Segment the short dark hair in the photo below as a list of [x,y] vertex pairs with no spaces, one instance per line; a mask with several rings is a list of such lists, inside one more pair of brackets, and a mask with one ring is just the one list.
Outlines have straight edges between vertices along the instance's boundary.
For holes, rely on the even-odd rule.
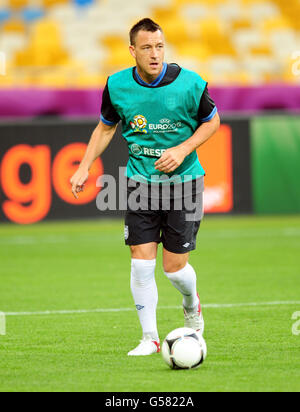
[[130,43],[131,45],[135,45],[135,40],[137,35],[139,31],[143,30],[144,31],[148,31],[153,33],[159,30],[163,33],[162,29],[159,25],[149,18],[144,18],[134,25],[130,31]]

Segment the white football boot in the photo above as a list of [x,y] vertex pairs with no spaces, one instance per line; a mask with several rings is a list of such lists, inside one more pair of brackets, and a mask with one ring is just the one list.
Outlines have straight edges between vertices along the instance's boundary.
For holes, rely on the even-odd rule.
[[150,337],[152,336],[145,336],[140,342],[140,344],[133,350],[128,353],[128,356],[148,356],[160,352],[160,343],[159,341],[155,341]]
[[197,294],[199,301],[199,305],[194,308],[190,309],[184,308],[184,314],[185,322],[184,327],[193,329],[203,336],[204,332],[204,328],[205,328],[204,320],[201,309],[200,299],[198,294]]

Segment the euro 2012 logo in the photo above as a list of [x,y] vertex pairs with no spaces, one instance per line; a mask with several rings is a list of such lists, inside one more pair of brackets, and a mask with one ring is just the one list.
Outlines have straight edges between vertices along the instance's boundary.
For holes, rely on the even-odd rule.
[[130,122],[130,124],[132,128],[135,133],[142,133],[146,134],[148,133],[146,128],[147,126],[147,120],[144,116],[140,115],[138,115],[134,117],[133,122]]

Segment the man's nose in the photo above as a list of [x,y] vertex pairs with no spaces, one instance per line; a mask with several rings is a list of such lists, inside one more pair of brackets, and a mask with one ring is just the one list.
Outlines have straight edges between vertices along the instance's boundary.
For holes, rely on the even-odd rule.
[[158,56],[158,50],[157,52],[156,48],[153,48],[151,52],[151,57],[153,58],[157,58]]

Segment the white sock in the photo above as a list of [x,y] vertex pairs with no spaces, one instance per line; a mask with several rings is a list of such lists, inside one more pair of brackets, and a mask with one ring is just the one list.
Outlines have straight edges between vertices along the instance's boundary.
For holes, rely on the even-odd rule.
[[155,278],[156,259],[152,260],[146,260],[132,259],[131,270],[131,290],[138,313],[143,332],[143,336],[151,336],[152,339],[158,341],[158,336],[156,316],[156,312],[158,300],[158,293]]
[[165,272],[165,274],[169,279],[175,288],[179,290],[183,296],[183,306],[188,309],[194,308],[195,306],[199,304],[199,299],[197,295],[197,277],[195,272],[192,266],[188,263],[184,268],[177,272],[169,273]]

